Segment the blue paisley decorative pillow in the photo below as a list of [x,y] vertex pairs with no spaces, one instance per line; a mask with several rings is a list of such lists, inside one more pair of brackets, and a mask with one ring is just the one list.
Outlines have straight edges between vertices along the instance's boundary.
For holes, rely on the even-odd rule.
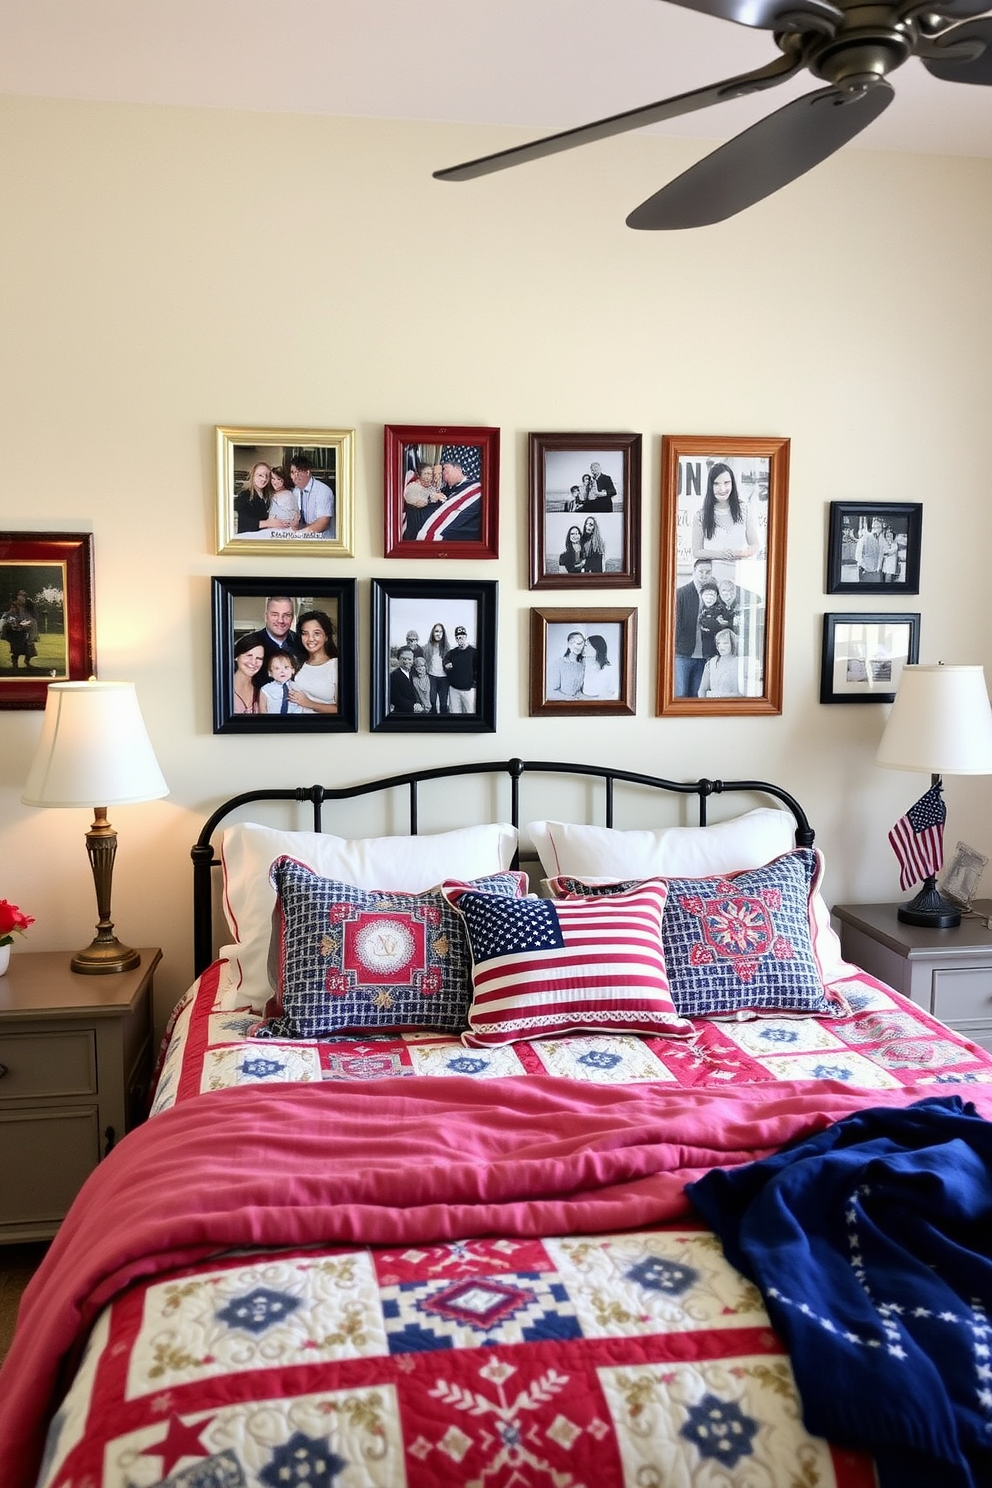
[[[276,893],[269,975],[276,992],[268,1020],[253,1030],[255,1037],[317,1038],[345,1033],[415,1029],[456,1033],[465,1028],[472,993],[470,952],[461,917],[437,891],[415,894],[370,891],[324,877],[285,854],[274,861],[269,874]],[[526,877],[509,871],[471,882],[472,889],[513,898],[526,890]]]
[[[662,926],[665,963],[673,1001],[682,1017],[729,1017],[767,1013],[837,1016],[848,1011],[841,997],[823,987],[811,934],[811,903],[821,875],[822,860],[815,849],[797,849],[760,868],[722,876],[666,879],[668,892]],[[603,893],[605,886],[582,885],[580,880],[563,878],[551,881],[554,893]],[[608,891],[615,892],[626,885],[611,885]]]

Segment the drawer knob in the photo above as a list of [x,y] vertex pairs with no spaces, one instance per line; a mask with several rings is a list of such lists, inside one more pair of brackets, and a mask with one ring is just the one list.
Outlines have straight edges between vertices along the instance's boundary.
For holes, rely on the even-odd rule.
[[7,1066],[1,1063],[0,1064],[0,1079],[7,1075],[9,1071]]

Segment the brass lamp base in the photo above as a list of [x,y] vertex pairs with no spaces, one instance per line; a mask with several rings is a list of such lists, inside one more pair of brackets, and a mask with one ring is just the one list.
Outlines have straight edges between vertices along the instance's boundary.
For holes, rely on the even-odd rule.
[[134,969],[140,965],[140,952],[124,945],[113,936],[101,939],[98,934],[89,946],[72,955],[69,968],[74,972],[82,974],[103,974],[118,973]]
[[140,952],[122,944],[115,936],[113,923],[110,917],[112,874],[117,842],[116,833],[107,820],[107,807],[95,807],[94,821],[86,836],[87,849],[93,873],[99,917],[96,936],[89,946],[72,956],[69,969],[80,974],[111,974],[130,970],[140,965]]

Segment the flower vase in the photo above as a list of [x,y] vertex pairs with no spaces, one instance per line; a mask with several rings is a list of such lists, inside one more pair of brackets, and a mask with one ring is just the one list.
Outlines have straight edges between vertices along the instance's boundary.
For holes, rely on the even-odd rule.
[[0,976],[2,976],[7,972],[10,956],[11,945],[9,943],[0,945]]

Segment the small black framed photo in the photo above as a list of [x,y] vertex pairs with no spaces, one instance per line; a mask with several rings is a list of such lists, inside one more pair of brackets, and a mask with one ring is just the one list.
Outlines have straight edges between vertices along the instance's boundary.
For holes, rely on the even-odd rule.
[[530,639],[530,715],[621,716],[635,714],[636,607],[594,608],[532,608],[531,612]]
[[389,732],[493,732],[496,726],[497,581],[421,580],[372,580],[371,729]]
[[826,593],[892,594],[919,594],[923,503],[863,502],[830,502]]
[[640,587],[641,434],[606,433],[602,434],[533,433],[528,436],[530,509],[530,588]]
[[308,732],[354,732],[357,728],[357,644],[355,579],[212,578],[213,674],[213,733]]
[[834,613],[823,616],[820,703],[890,703],[894,701],[903,666],[919,662],[920,614],[872,614]]
[[384,429],[384,557],[434,559],[494,559],[498,557],[499,429],[495,427],[386,425]]

